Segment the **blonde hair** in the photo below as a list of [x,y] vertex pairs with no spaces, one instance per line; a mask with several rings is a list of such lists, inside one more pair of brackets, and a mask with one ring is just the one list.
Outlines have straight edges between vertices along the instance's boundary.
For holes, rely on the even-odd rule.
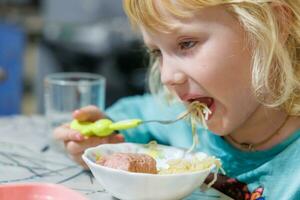
[[[300,115],[300,1],[290,0],[187,0],[160,0],[160,3],[164,9],[175,17],[180,18],[192,17],[194,13],[205,7],[210,6],[225,5],[226,9],[238,19],[246,31],[250,44],[253,48],[252,70],[252,82],[254,94],[261,103],[267,106],[284,109],[290,115]],[[145,27],[151,31],[170,32],[173,26],[168,21],[155,7],[155,0],[123,0],[124,4],[124,8],[133,25]],[[159,76],[158,63],[153,59],[148,81],[151,91],[156,92],[162,87]]]

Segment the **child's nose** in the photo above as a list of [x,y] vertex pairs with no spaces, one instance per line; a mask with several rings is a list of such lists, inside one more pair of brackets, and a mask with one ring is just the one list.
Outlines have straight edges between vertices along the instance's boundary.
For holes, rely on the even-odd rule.
[[168,86],[172,86],[180,84],[182,84],[187,80],[187,76],[186,75],[182,70],[180,66],[181,66],[181,64],[179,60],[167,54],[166,53],[162,60],[160,68],[161,81],[164,85]]
[[161,81],[164,85],[168,85],[170,86],[174,85],[183,84],[185,81],[186,83],[187,78],[186,74],[182,72],[177,70],[173,70],[165,69],[161,68]]

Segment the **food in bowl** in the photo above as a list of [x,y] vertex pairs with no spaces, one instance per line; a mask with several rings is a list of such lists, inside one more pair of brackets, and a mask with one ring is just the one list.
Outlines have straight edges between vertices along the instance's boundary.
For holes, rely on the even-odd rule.
[[142,153],[114,153],[110,155],[98,156],[96,163],[101,165],[105,167],[109,167],[115,169],[138,173],[161,174],[171,174],[193,172],[211,168],[214,164],[219,168],[221,164],[219,160],[213,157],[209,157],[200,159],[196,156],[188,159],[182,158],[175,159],[167,161],[165,167],[161,168],[162,169],[157,169],[156,164],[156,160],[149,155]]
[[[91,170],[96,179],[106,191],[108,191],[113,196],[125,200],[153,200],[151,199],[168,200],[181,199],[189,195],[198,187],[202,184],[210,172],[217,172],[218,168],[218,162],[211,164],[212,162],[201,170],[191,171],[190,170],[182,172],[176,170],[176,173],[161,173],[163,170],[172,169],[168,163],[170,160],[184,159],[192,162],[193,157],[205,162],[211,157],[204,153],[200,152],[193,152],[187,153],[185,149],[162,145],[157,144],[155,149],[153,145],[146,144],[126,143],[119,143],[117,144],[103,144],[86,150],[83,155],[83,158]],[[97,161],[100,157],[112,155],[115,153],[128,153],[147,154],[156,160],[156,167],[159,173],[157,174],[142,173],[138,173],[115,169],[97,164]]]
[[221,167],[221,164],[219,160],[213,157],[201,158],[201,159],[196,156],[189,159],[183,159],[185,158],[180,159],[176,159],[170,160],[167,162],[168,167],[167,168],[163,168],[159,170],[159,174],[176,174],[183,173],[194,172],[209,169],[213,166],[216,166],[217,169]]
[[113,169],[118,169],[131,172],[142,173],[157,174],[156,163],[155,159],[154,159],[150,156],[146,154],[136,153],[112,153],[114,154],[104,156],[100,156],[96,162],[96,163],[106,167],[115,168]]

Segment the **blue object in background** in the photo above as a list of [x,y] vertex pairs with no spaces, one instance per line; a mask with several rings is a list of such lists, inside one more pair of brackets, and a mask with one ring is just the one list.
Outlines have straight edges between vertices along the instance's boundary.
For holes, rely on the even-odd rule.
[[0,115],[7,115],[18,114],[21,112],[22,92],[22,79],[23,59],[24,47],[25,39],[23,31],[21,28],[15,25],[6,23],[0,23]]

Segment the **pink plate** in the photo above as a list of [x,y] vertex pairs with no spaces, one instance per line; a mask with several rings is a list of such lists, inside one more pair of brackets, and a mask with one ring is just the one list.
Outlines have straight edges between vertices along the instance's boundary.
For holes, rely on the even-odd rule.
[[3,200],[58,200],[88,200],[84,197],[79,193],[67,188],[67,187],[61,185],[44,183],[27,183],[23,184],[8,184],[0,185],[0,199]]

